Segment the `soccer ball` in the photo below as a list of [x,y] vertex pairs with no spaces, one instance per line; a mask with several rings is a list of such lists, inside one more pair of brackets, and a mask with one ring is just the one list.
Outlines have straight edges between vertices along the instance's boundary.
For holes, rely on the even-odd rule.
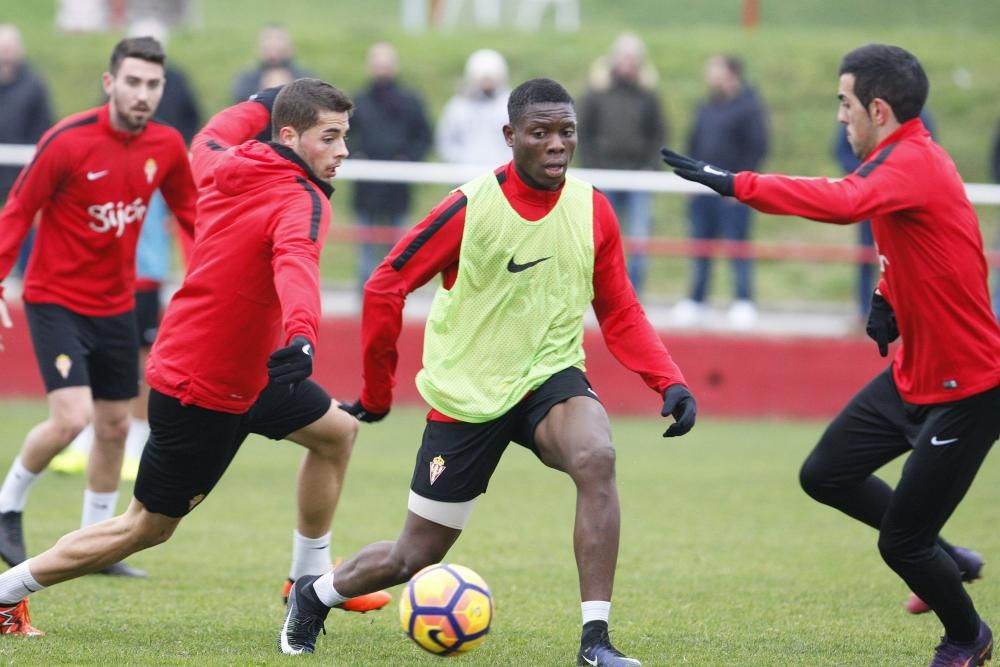
[[400,622],[405,633],[419,646],[429,652],[441,656],[455,656],[471,650],[482,643],[489,631],[494,612],[493,600],[487,584],[475,571],[460,565],[440,563],[423,568],[411,578],[400,597]]

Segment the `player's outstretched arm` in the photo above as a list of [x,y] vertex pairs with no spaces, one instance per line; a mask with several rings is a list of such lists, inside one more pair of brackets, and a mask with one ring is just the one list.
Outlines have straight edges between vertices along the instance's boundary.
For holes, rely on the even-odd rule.
[[664,391],[664,404],[660,414],[665,417],[674,416],[675,424],[670,425],[663,435],[665,437],[674,437],[684,435],[692,429],[696,421],[697,407],[695,399],[687,387],[681,384],[673,384]]
[[337,406],[342,410],[353,416],[361,422],[370,423],[374,423],[380,421],[388,415],[389,411],[381,412],[374,412],[366,409],[360,398],[352,404],[341,403]]
[[734,174],[729,171],[702,161],[695,160],[687,156],[675,152],[667,148],[662,148],[661,152],[664,162],[673,168],[675,173],[684,179],[702,184],[714,190],[722,196],[733,196],[735,191],[734,180]]

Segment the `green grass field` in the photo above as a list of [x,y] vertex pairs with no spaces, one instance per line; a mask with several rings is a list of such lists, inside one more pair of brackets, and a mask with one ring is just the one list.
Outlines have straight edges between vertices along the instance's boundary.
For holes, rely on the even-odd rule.
[[[613,640],[648,665],[898,667],[927,664],[941,629],[934,617],[910,617],[900,608],[907,589],[878,558],[874,533],[809,500],[797,486],[798,465],[822,430],[822,423],[702,421],[689,437],[664,442],[660,419],[614,419],[623,514],[623,537],[612,618]],[[293,479],[300,455],[295,446],[250,440],[216,491],[183,524],[170,542],[129,560],[152,574],[147,581],[122,581],[93,576],[59,585],[32,598],[33,621],[49,634],[40,640],[0,640],[0,663],[22,665],[278,665],[304,661],[278,656],[274,640],[283,616],[277,589],[287,573],[293,515]],[[571,543],[574,492],[567,478],[547,469],[520,448],[511,447],[466,532],[447,559],[480,571],[493,589],[498,613],[487,643],[459,660],[466,665],[571,665],[578,638],[579,606]],[[346,556],[367,542],[394,537],[402,522],[413,453],[419,440],[422,414],[400,408],[383,424],[363,427],[334,527],[334,552]],[[362,617],[333,611],[312,663],[348,665],[435,665],[439,659],[425,654],[402,635],[394,606]],[[78,523],[83,478],[48,474],[34,487],[26,516],[28,551],[41,550]],[[1000,538],[994,529],[1000,519],[1000,468],[989,462],[947,531],[952,539],[992,555],[1000,551]],[[27,429],[45,414],[42,402],[0,402],[0,460],[5,470]],[[972,589],[986,619],[1000,619],[1000,582],[988,572]],[[885,472],[894,482],[898,465]]]

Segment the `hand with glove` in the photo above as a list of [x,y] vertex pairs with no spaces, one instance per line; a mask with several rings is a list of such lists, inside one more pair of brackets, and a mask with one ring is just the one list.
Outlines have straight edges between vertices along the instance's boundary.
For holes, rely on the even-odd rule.
[[866,327],[866,334],[877,343],[879,352],[882,357],[888,357],[888,345],[899,337],[899,332],[895,314],[891,306],[885,298],[876,290],[873,296]]
[[703,184],[724,196],[734,196],[734,173],[707,163],[680,154],[666,148],[662,148],[661,152],[664,162],[673,168],[677,175],[687,180]]
[[365,408],[360,399],[351,404],[341,403],[337,406],[342,410],[350,414],[360,421],[367,423],[373,423],[382,420],[389,412],[388,410],[381,413],[372,412]]
[[272,382],[289,385],[293,391],[296,385],[310,376],[313,369],[313,346],[310,341],[303,336],[295,336],[288,345],[277,350],[271,354],[267,363],[268,374]]
[[254,101],[261,104],[270,112],[272,112],[275,99],[284,86],[284,84],[261,90],[251,95],[247,101]]
[[697,410],[696,401],[688,388],[680,384],[672,384],[664,392],[664,404],[660,415],[665,416],[672,415],[676,421],[664,432],[663,437],[672,437],[684,435],[692,429],[695,423]]

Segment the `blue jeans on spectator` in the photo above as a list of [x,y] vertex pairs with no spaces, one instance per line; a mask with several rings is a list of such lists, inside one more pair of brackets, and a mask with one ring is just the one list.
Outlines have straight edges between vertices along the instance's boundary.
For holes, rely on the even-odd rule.
[[[691,237],[696,240],[710,240],[721,239],[733,241],[748,241],[749,235],[751,209],[735,200],[714,195],[700,195],[692,198],[690,206]],[[734,256],[731,261],[735,284],[735,299],[740,300],[752,301],[751,259]],[[711,257],[701,255],[694,258],[694,272],[691,299],[699,304],[705,301],[710,283]]]
[[[861,318],[866,319],[870,310],[875,283],[875,267],[871,262],[866,261],[858,263],[858,304]],[[858,246],[871,248],[875,246],[870,221],[866,220],[858,224]]]
[[33,247],[35,231],[33,226],[29,231],[22,244],[15,265],[17,275],[23,277],[25,273],[27,266]]
[[[392,247],[393,242],[385,242],[379,243],[362,240],[359,244],[358,253],[358,285],[359,291],[363,291],[364,284]],[[358,225],[362,226],[362,233],[370,229],[381,228],[401,229],[406,225],[406,212],[388,212],[356,211]],[[387,233],[385,232],[375,231],[375,233]]]
[[[608,198],[623,228],[626,239],[646,240],[651,236],[652,214],[651,210],[652,198],[651,193],[638,191],[606,191],[605,194]],[[637,294],[641,294],[644,286],[647,268],[647,256],[645,250],[628,255],[628,272],[630,280]]]

